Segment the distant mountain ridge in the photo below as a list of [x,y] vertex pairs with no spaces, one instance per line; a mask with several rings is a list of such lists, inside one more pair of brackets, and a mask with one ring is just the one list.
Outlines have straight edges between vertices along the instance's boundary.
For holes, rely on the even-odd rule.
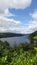
[[7,32],[9,33],[0,33],[0,38],[11,37],[13,37],[18,36],[16,37],[21,36],[36,36],[37,35],[37,31],[34,32],[30,34],[24,34],[12,33]]
[[20,34],[14,33],[0,33],[0,38],[10,37],[19,36],[24,36],[24,34]]

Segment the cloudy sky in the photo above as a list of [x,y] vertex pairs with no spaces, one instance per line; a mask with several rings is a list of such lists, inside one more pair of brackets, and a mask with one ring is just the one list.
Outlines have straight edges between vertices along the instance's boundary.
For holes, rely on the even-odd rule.
[[20,33],[28,34],[33,32],[36,31],[37,31],[37,0],[0,0],[0,32],[7,32]]

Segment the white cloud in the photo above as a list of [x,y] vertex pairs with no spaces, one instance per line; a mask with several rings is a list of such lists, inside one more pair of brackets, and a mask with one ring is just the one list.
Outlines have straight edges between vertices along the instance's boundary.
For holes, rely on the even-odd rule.
[[33,20],[28,22],[30,22],[30,23],[27,28],[27,30],[28,28],[27,33],[31,33],[35,31],[37,31],[37,20]]
[[0,27],[0,32],[7,32],[18,33],[26,34],[26,28],[24,27],[25,28],[13,27],[14,28],[10,27],[6,28],[8,27]]
[[6,28],[2,27],[0,27],[0,32],[6,32],[8,30]]
[[0,0],[0,9],[3,10],[9,8],[21,9],[25,9],[25,8],[29,7],[32,1],[33,0]]
[[12,19],[8,19],[3,17],[0,17],[0,32],[9,32],[18,33],[22,33],[27,34],[31,33],[35,31],[37,31],[37,20],[33,20],[29,21],[29,22],[28,26],[23,26],[19,27],[18,25],[22,24],[21,23],[20,21],[16,21]]
[[32,12],[34,13],[30,13],[30,15],[33,17],[31,18],[37,19],[37,11]]
[[9,9],[5,9],[5,10],[0,11],[0,16],[16,16],[14,14],[10,13]]
[[[28,24],[28,26],[24,26],[21,28],[18,27],[18,25],[20,25],[21,23],[20,21],[17,21],[13,19],[9,19],[4,17],[4,16],[14,16],[15,15],[9,12],[8,8],[15,8],[15,9],[25,9],[31,5],[32,0],[0,0],[0,32],[8,32],[8,31],[11,31],[11,32],[16,32],[16,33],[30,33],[37,30],[37,20],[29,21],[30,23]],[[37,19],[37,11],[34,12],[29,14],[32,16],[32,18]],[[17,26],[16,28],[14,26]],[[13,26],[13,27],[12,27]]]
[[37,31],[37,20],[32,20],[28,22],[31,22],[27,25],[29,26],[24,26],[20,28],[13,28],[13,31],[12,28],[10,28],[13,32],[26,34],[33,33],[31,32]]
[[13,19],[9,19],[2,16],[0,16],[0,27],[5,27],[16,26],[20,24],[22,23],[19,21],[17,21]]
[[37,31],[37,20],[33,21],[35,20],[31,21],[28,22],[30,22],[28,26],[24,26],[20,27],[16,26],[18,27],[10,27],[12,26],[6,27],[6,25],[2,27],[0,27],[0,32],[9,32],[18,33],[27,34],[31,33],[35,31]]
[[32,1],[33,0],[0,0],[0,16],[16,16],[14,14],[10,13],[9,8],[21,9],[25,9],[30,6],[30,5]]
[[37,31],[37,10],[36,10],[32,13],[30,13],[30,15],[33,19],[34,20],[29,21],[30,23],[28,27],[30,32]]
[[14,29],[10,28],[10,30],[13,32],[20,33],[27,34],[31,33],[35,31],[37,31],[37,20],[32,20],[34,21],[28,21],[31,22],[27,25],[29,26],[24,26],[20,28],[16,27],[18,28],[12,28]]
[[13,19],[9,19],[3,16],[0,16],[0,32],[16,32],[12,29],[14,29],[14,27],[18,26],[22,23],[19,21],[17,21]]

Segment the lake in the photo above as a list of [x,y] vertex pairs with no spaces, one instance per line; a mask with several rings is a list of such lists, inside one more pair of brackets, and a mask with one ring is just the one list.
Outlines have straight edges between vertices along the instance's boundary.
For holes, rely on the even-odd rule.
[[10,45],[11,46],[12,46],[16,43],[18,45],[25,42],[29,43],[29,41],[28,36],[21,36],[19,37],[14,37],[4,38],[0,38],[0,40],[4,42],[5,41],[7,41]]

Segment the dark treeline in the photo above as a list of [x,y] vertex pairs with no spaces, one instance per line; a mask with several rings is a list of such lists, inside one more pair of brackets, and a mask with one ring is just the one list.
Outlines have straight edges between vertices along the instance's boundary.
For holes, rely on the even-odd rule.
[[24,36],[24,34],[20,34],[14,33],[0,33],[0,38],[10,37],[19,36]]

